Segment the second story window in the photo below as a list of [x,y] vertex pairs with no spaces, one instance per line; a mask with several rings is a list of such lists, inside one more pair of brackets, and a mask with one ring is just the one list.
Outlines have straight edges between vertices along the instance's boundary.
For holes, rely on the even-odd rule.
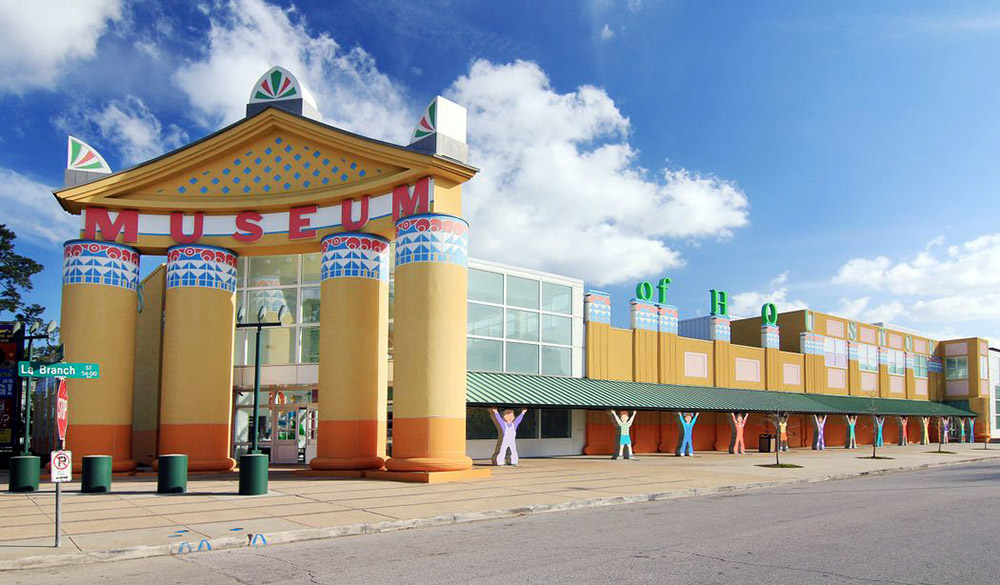
[[945,372],[947,380],[951,380],[968,379],[968,360],[967,356],[961,356],[957,357],[945,357]]
[[858,344],[858,352],[859,370],[867,372],[878,372],[879,367],[878,354],[878,347],[873,345],[865,344]]
[[825,364],[827,367],[846,368],[848,359],[847,354],[847,342],[844,340],[827,337],[824,342],[825,358]]

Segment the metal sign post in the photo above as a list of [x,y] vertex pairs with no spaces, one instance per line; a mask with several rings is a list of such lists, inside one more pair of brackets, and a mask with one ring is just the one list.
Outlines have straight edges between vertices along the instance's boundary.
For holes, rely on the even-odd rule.
[[50,460],[52,480],[56,485],[55,518],[55,547],[59,548],[61,544],[61,501],[62,483],[72,479],[72,453],[65,450],[65,441],[68,424],[68,392],[65,378],[61,378],[59,382],[56,400],[56,421],[60,450],[52,452]]

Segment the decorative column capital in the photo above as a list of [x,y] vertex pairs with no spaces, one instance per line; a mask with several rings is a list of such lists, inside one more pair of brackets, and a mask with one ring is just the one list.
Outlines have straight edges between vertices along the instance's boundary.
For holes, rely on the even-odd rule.
[[468,260],[468,242],[469,224],[464,220],[454,216],[439,214],[422,214],[403,218],[396,222],[396,244],[395,261],[397,269],[410,263],[427,262],[452,264],[465,268]]
[[204,245],[178,245],[167,249],[166,289],[188,287],[218,289],[230,293],[235,293],[237,278],[237,253],[224,248]]
[[63,272],[63,285],[92,284],[124,288],[133,291],[137,290],[139,279],[139,269],[140,255],[136,249],[121,244],[88,240],[71,240],[64,243]]
[[584,301],[585,309],[584,311],[585,321],[597,323],[610,324],[611,318],[611,299],[610,294],[602,291],[591,290],[586,292],[584,296]]
[[362,278],[388,282],[389,278],[389,265],[388,261],[389,241],[379,236],[366,233],[345,232],[326,236],[321,242],[322,250],[322,266],[321,277],[323,281],[336,278]]
[[768,325],[764,324],[761,329],[761,335],[762,347],[766,349],[780,349],[780,328],[776,325]]
[[672,305],[663,305],[658,308],[658,329],[660,333],[667,333],[676,335],[678,332],[679,313],[677,307]]
[[710,317],[710,323],[709,336],[711,341],[720,341],[731,342],[731,326],[729,316],[714,315]]
[[656,332],[658,331],[658,322],[659,318],[658,311],[658,307],[652,303],[635,299],[630,300],[630,317],[632,329]]

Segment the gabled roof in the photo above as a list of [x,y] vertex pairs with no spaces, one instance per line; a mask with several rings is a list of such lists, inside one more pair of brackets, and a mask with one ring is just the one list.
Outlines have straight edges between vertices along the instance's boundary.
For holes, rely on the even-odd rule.
[[478,169],[452,159],[361,136],[276,107],[268,108],[187,145],[135,166],[88,183],[53,192],[65,210],[75,213],[90,205],[112,208],[126,208],[161,213],[188,208],[221,213],[250,209],[261,211],[284,209],[303,204],[328,204],[365,195],[389,192],[396,185],[412,183],[420,177],[433,176],[460,183],[472,177]]

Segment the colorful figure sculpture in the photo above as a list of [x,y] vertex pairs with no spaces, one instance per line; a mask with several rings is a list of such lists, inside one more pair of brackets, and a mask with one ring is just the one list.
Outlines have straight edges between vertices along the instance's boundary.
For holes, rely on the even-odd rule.
[[975,441],[974,430],[975,421],[975,417],[968,417],[967,422],[968,420],[968,441],[971,443]]
[[875,446],[879,447],[883,446],[883,427],[885,420],[885,416],[875,416],[874,419],[876,427]]
[[637,411],[633,411],[630,417],[627,411],[622,411],[618,414],[613,410],[608,411],[610,417],[619,430],[619,449],[617,453],[612,455],[612,459],[617,459],[622,456],[625,459],[634,459],[634,454],[630,436],[630,429],[637,415]]
[[921,416],[921,436],[920,445],[929,445],[930,442],[929,437],[929,424],[932,417],[925,416]]
[[729,449],[729,453],[734,454],[745,454],[744,429],[748,419],[748,413],[730,413],[731,435],[731,440]]
[[498,445],[493,458],[493,464],[499,466],[505,466],[508,450],[510,454],[510,464],[514,467],[518,467],[518,455],[516,447],[516,432],[518,427],[522,421],[527,409],[523,408],[520,413],[515,417],[513,409],[505,409],[502,417],[496,408],[491,408],[490,410],[498,426]]
[[899,437],[898,446],[904,446],[908,445],[908,430],[907,425],[908,417],[902,416],[898,416],[899,428]]
[[938,421],[939,443],[942,444],[949,444],[950,421],[950,417],[939,417]]
[[779,435],[778,448],[782,451],[789,451],[788,440],[788,431],[787,433],[788,425],[789,415],[785,414],[778,414],[778,425]]
[[958,443],[967,443],[966,434],[966,425],[963,419],[959,418],[957,420],[957,425],[959,429],[959,438]]
[[693,456],[693,444],[692,440],[693,432],[693,428],[698,417],[698,413],[686,412],[677,412],[678,420],[682,428],[682,432],[678,446],[675,454],[678,456]]
[[813,417],[814,431],[812,449],[815,450],[825,450],[825,424],[827,421],[827,415],[822,415],[822,416],[814,414]]
[[848,426],[847,439],[845,445],[845,449],[857,449],[856,434],[856,424],[858,419],[858,415],[847,415],[845,416]]

